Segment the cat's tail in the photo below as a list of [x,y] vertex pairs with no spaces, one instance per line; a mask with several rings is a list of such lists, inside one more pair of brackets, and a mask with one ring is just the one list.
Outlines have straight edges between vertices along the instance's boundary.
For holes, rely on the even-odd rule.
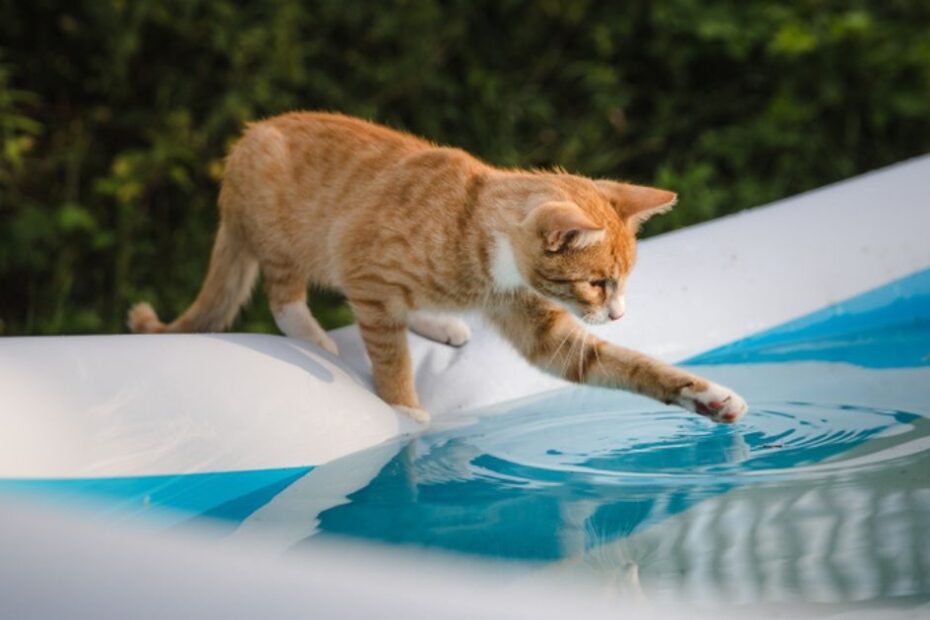
[[207,275],[193,304],[175,321],[167,325],[161,322],[151,305],[144,302],[134,305],[128,312],[128,325],[134,333],[149,333],[178,332],[182,333],[222,331],[230,326],[242,305],[248,300],[258,272],[256,260],[240,240],[225,224],[221,223],[214,243]]

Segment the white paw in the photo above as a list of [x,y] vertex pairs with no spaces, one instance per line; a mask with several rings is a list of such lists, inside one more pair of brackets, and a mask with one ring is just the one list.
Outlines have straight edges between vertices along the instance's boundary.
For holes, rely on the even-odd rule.
[[471,334],[468,325],[462,320],[455,318],[450,318],[446,322],[442,331],[443,338],[445,343],[457,347],[462,346],[470,340]]
[[471,336],[469,327],[465,322],[456,317],[437,315],[419,312],[413,312],[408,318],[408,325],[412,331],[426,338],[440,343],[458,347],[467,343]]
[[748,406],[745,400],[735,392],[723,386],[709,382],[707,389],[702,391],[696,391],[686,387],[681,390],[677,403],[684,408],[717,422],[732,423],[740,419],[748,410]]
[[316,344],[334,355],[339,355],[339,350],[337,345],[327,334],[323,334],[314,340]]
[[430,414],[425,410],[418,408],[411,407],[400,405],[394,405],[393,407],[399,412],[407,416],[417,423],[424,424],[428,423],[431,418]]

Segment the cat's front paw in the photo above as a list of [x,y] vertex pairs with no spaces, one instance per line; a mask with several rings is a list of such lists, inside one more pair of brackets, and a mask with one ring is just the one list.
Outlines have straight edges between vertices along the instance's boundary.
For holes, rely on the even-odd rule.
[[708,418],[715,422],[732,423],[740,419],[748,410],[748,406],[745,400],[735,392],[723,386],[706,381],[706,389],[698,390],[688,387],[682,388],[676,401],[679,405],[688,410]]
[[462,320],[456,317],[432,314],[417,311],[412,313],[408,316],[408,324],[411,330],[424,337],[439,343],[457,347],[461,347],[469,341],[471,334],[468,325]]
[[392,405],[396,410],[412,419],[414,421],[421,424],[427,424],[431,418],[429,412],[423,409],[401,405]]

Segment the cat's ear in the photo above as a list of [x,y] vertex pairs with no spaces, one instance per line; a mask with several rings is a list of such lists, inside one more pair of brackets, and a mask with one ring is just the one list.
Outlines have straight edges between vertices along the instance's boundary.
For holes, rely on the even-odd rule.
[[573,249],[581,249],[599,242],[604,238],[605,230],[590,220],[588,216],[576,205],[570,202],[547,202],[533,209],[523,222],[523,226],[542,238],[546,251],[555,253]]
[[599,190],[611,203],[620,216],[636,231],[647,220],[655,215],[667,212],[677,203],[677,193],[657,188],[636,185],[607,180],[598,180],[594,182]]

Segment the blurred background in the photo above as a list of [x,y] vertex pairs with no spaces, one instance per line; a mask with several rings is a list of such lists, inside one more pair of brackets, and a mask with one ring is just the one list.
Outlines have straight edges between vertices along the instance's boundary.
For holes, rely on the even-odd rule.
[[[247,121],[298,108],[334,110],[370,119],[463,148],[493,164],[508,166],[563,166],[571,172],[665,186],[681,193],[677,210],[648,224],[647,236],[775,200],[930,151],[930,3],[924,0],[766,2],[758,0],[630,0],[623,2],[490,0],[347,2],[343,1],[133,0],[0,0],[0,334],[121,333],[127,306],[140,299],[151,300],[164,318],[171,319],[191,302],[203,277],[216,224],[215,202],[226,149]],[[234,330],[275,331],[260,288]],[[310,302],[328,328],[352,321],[339,296],[323,293]],[[875,204],[876,226],[898,226],[881,219],[882,204]]]

